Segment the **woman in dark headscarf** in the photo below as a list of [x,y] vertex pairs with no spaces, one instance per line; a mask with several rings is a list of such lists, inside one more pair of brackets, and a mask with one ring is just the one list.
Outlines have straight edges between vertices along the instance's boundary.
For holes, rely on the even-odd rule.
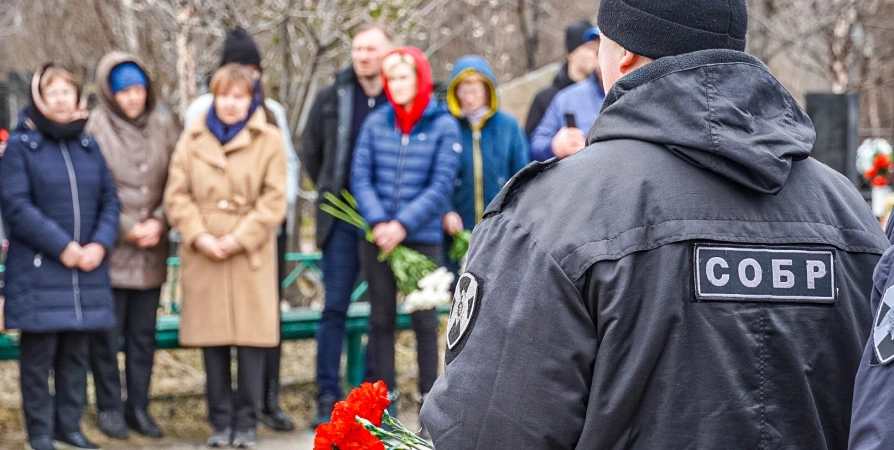
[[[87,115],[81,100],[81,86],[70,72],[49,64],[35,74],[31,89],[32,103],[25,113],[25,118],[12,135],[0,164],[0,205],[9,228],[10,247],[6,263],[6,299],[4,307],[6,328],[21,330],[20,361],[23,407],[30,449],[51,450],[56,442],[69,448],[97,449],[80,431],[82,397],[85,392],[89,333],[111,329],[115,323],[110,278],[105,254],[113,248],[117,236],[119,207],[114,182],[97,143],[84,132]],[[51,394],[47,383],[52,371],[56,395]]]

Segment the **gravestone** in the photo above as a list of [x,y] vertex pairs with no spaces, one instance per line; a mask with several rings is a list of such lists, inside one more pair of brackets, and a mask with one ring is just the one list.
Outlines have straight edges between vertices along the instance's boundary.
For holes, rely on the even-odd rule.
[[11,125],[13,128],[18,123],[18,113],[30,104],[30,86],[32,74],[27,72],[8,72],[8,110],[10,115]]
[[806,109],[815,126],[817,136],[811,156],[824,163],[847,177],[858,187],[864,187],[865,183],[855,167],[856,153],[859,142],[859,97],[857,93],[845,94],[811,93],[806,96]]
[[12,127],[8,96],[8,84],[4,81],[0,81],[0,129],[5,129],[9,130]]

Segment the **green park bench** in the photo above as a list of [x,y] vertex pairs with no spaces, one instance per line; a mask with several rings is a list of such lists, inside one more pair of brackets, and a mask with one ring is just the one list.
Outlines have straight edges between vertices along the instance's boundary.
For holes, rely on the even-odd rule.
[[[346,326],[346,340],[345,344],[347,356],[346,378],[353,387],[361,383],[364,373],[364,354],[363,337],[367,332],[369,317],[369,303],[356,301],[366,292],[366,282],[359,285],[352,295],[352,303],[349,308]],[[314,339],[322,312],[309,308],[296,308],[281,314],[281,337],[282,341]],[[158,349],[179,349],[179,315],[159,315],[156,325]],[[286,261],[298,263],[283,282],[283,286],[288,286],[300,277],[303,271],[312,270],[319,274],[320,270],[317,264],[322,256],[318,253],[307,254],[301,253],[290,253],[286,255]],[[18,334],[2,333],[0,337],[0,360],[16,360],[18,356]],[[170,257],[167,264],[172,268],[171,298],[176,300],[176,286],[179,273],[179,258]],[[398,309],[397,330],[411,330],[410,315]],[[439,308],[439,314],[449,313],[449,306]],[[5,270],[0,264],[0,274]]]

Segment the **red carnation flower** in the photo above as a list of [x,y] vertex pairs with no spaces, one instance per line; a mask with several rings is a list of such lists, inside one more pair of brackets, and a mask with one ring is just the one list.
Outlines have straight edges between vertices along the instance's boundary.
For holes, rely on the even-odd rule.
[[378,427],[382,425],[382,417],[384,412],[390,403],[386,384],[382,381],[378,381],[374,384],[367,382],[362,383],[361,386],[352,390],[348,397],[345,401],[356,416],[362,417]]
[[886,177],[878,175],[872,179],[872,186],[875,187],[883,187],[888,185],[888,181]]
[[890,165],[890,162],[888,158],[885,154],[877,154],[874,160],[874,167],[881,169]]
[[329,423],[323,424],[317,427],[314,439],[314,450],[385,450],[384,444],[368,430],[357,422],[357,417],[363,418],[376,426],[381,426],[383,413],[390,403],[387,388],[384,382],[379,381],[374,384],[366,382],[359,387],[352,390],[347,399],[336,403]]
[[877,174],[878,176],[878,169],[879,168],[873,167],[869,169],[864,173],[864,177],[868,180],[872,180]]
[[5,142],[9,140],[10,134],[7,129],[0,129],[0,142]]
[[333,450],[335,444],[336,438],[335,434],[337,430],[334,424],[328,423],[323,423],[316,428],[313,450]]

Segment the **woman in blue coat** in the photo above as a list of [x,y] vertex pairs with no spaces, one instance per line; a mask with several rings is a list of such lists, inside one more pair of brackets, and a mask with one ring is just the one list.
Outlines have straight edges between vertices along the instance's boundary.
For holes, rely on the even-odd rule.
[[[31,86],[32,105],[25,111],[24,119],[10,138],[7,149],[0,163],[0,207],[8,226],[9,248],[6,265],[5,325],[7,329],[20,329],[20,369],[23,407],[30,449],[51,450],[55,444],[69,448],[98,448],[81,434],[80,422],[88,361],[88,333],[110,329],[115,323],[111,285],[105,256],[117,238],[119,206],[114,183],[100,149],[94,140],[83,132],[87,115],[81,103],[81,87],[72,74],[61,68],[49,64],[36,73]],[[55,395],[50,394],[48,382],[52,370],[54,374]]]
[[491,68],[481,56],[472,55],[459,58],[455,63],[447,93],[447,103],[452,114],[459,119],[462,132],[462,152],[460,156],[460,163],[452,199],[452,210],[443,217],[444,232],[451,236],[460,231],[473,228],[482,218],[486,207],[511,177],[530,162],[527,141],[523,131],[514,118],[498,109],[497,83]]
[[[367,380],[384,380],[391,390],[396,390],[394,350],[396,312],[396,283],[389,265],[378,260],[379,251],[388,253],[401,243],[424,254],[438,263],[441,259],[442,233],[441,218],[449,202],[461,148],[458,124],[443,105],[432,97],[433,83],[429,63],[421,51],[410,46],[392,52],[383,62],[384,90],[390,103],[370,114],[363,124],[355,149],[351,177],[351,185],[361,213],[373,229],[376,245],[361,241],[360,257],[368,280],[371,311],[367,357]],[[435,310],[412,312],[411,317],[417,341],[417,353],[419,368],[419,390],[423,397],[429,392],[437,376],[438,358],[437,331],[437,316]]]

